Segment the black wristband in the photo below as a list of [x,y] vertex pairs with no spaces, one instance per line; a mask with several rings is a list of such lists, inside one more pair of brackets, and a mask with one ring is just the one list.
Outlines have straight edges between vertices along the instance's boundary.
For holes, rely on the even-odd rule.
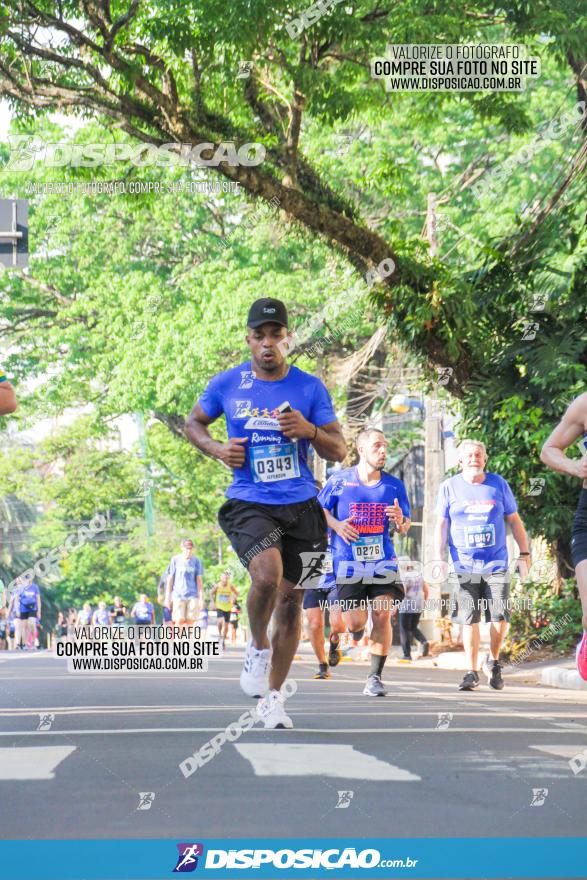
[[316,438],[318,433],[318,426],[315,425],[315,431],[314,435],[311,440],[312,443]]
[[531,553],[529,552],[521,552],[518,554],[520,557],[525,556],[531,556]]

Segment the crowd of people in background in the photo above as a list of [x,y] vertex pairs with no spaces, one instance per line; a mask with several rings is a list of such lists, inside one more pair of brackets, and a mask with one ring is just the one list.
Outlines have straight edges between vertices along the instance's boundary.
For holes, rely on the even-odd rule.
[[[0,607],[0,650],[39,650],[71,635],[76,627],[103,627],[122,628],[128,625],[145,626],[169,622],[200,627],[200,634],[203,639],[207,635],[211,612],[216,613],[217,635],[224,649],[228,641],[235,645],[242,609],[239,593],[228,570],[221,573],[218,583],[212,584],[209,592],[210,601],[206,600],[202,581],[203,569],[201,560],[194,555],[194,544],[190,538],[181,542],[181,553],[173,557],[161,579],[156,602],[152,601],[146,593],[139,594],[134,602],[126,604],[121,596],[115,595],[110,603],[104,600],[85,602],[78,608],[58,609],[55,623],[43,644],[41,625],[41,589],[31,578],[25,575],[18,579],[6,607]],[[161,609],[161,614],[156,613],[157,604]]]

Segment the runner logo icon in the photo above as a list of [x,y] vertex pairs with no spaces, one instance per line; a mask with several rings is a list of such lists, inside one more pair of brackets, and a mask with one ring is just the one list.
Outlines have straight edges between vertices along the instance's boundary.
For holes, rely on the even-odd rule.
[[354,791],[338,791],[338,801],[335,808],[348,808],[354,795]]
[[204,848],[202,843],[178,843],[176,845],[179,853],[176,865],[172,872],[193,872],[196,868],[198,864],[198,857],[203,855]]
[[316,589],[323,573],[323,565],[325,554],[323,550],[322,552],[301,552],[300,556],[303,567],[302,575],[297,585],[296,589]]

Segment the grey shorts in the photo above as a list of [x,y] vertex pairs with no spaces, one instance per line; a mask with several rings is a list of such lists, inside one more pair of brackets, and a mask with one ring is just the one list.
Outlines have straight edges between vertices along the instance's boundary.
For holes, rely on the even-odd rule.
[[449,577],[453,597],[452,616],[456,623],[468,625],[481,622],[483,613],[485,622],[490,622],[510,621],[509,592],[511,576],[509,572],[503,571],[484,576],[471,573],[461,574],[451,573]]

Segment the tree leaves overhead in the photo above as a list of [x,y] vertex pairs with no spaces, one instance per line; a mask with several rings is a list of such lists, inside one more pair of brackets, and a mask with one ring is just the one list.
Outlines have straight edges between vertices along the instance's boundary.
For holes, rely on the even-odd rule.
[[[435,376],[435,367],[450,367],[449,390],[461,399],[464,424],[486,436],[505,475],[520,474],[524,485],[534,472],[526,466],[570,396],[585,382],[584,134],[579,120],[551,138],[541,138],[541,128],[571,109],[584,90],[585,12],[574,2],[432,2],[424,0],[340,3],[294,40],[284,25],[306,9],[310,2],[169,2],[17,0],[0,18],[0,88],[16,115],[15,130],[70,143],[261,143],[267,151],[263,164],[252,167],[223,164],[209,172],[118,164],[99,168],[35,166],[29,174],[2,169],[3,193],[24,196],[27,183],[155,180],[168,186],[215,178],[239,184],[240,192],[211,196],[163,191],[146,195],[30,195],[31,274],[4,273],[0,280],[0,336],[7,350],[3,365],[20,384],[23,422],[89,405],[96,416],[86,435],[94,437],[117,415],[137,411],[150,415],[149,446],[165,515],[186,527],[195,517],[210,522],[228,476],[182,442],[181,422],[211,374],[246,355],[242,329],[248,304],[259,295],[281,295],[289,304],[295,324],[303,324],[343,294],[342,316],[360,301],[363,312],[354,337],[339,333],[329,355],[362,345],[380,322]],[[370,77],[369,63],[391,42],[524,42],[541,59],[542,75],[522,94],[385,93],[381,82]],[[429,193],[437,193],[438,255],[432,260],[423,233]],[[391,256],[398,268],[367,296],[361,274]],[[521,339],[535,293],[548,298],[535,340]],[[87,125],[71,136],[47,116],[56,109],[84,117]],[[69,465],[78,479],[84,468],[98,482],[90,453]],[[532,526],[554,537],[555,519],[541,524],[537,506]],[[550,489],[562,503],[565,479],[550,475]],[[76,488],[74,478],[62,490],[73,504]],[[529,160],[511,161],[527,146],[534,146]],[[241,62],[252,62],[249,77],[238,78]],[[346,389],[334,389],[343,406]],[[537,501],[524,500],[531,516]]]
[[[157,143],[238,140],[264,143],[268,150],[266,162],[254,168],[221,163],[218,170],[260,200],[278,198],[283,211],[335,247],[363,271],[391,257],[397,268],[384,282],[391,290],[404,284],[415,298],[429,294],[432,283],[425,254],[404,254],[401,241],[391,242],[356,218],[330,193],[331,183],[306,158],[311,124],[336,125],[366,114],[389,116],[390,98],[370,76],[369,61],[390,42],[493,42],[515,37],[531,44],[534,51],[573,66],[571,55],[584,51],[577,30],[577,10],[568,2],[539,5],[538,18],[532,18],[524,4],[458,3],[431,3],[427,0],[405,0],[383,8],[365,0],[336,6],[293,40],[285,24],[305,10],[305,2],[268,4],[243,0],[228,5],[217,0],[176,4],[149,2],[110,3],[103,0],[64,2],[19,0],[8,13],[0,42],[0,87],[18,109],[53,107],[104,116],[135,138]],[[524,111],[524,96],[407,95],[391,98],[415,128],[423,119],[440,119],[447,108],[460,103],[473,111],[473,117],[492,119],[506,130],[520,130],[530,122]],[[447,366],[455,352],[434,326],[425,352],[433,364]],[[253,61],[251,76],[243,81],[237,75],[239,61]],[[536,21],[545,36],[554,36],[556,53],[549,42],[536,44]],[[461,354],[471,363],[464,341]]]

